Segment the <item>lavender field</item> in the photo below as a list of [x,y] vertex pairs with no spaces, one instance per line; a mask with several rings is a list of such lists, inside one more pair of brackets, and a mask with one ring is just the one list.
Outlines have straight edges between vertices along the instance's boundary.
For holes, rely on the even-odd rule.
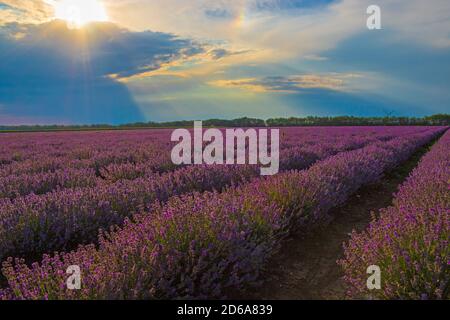
[[[374,215],[374,219],[365,232],[354,232],[344,246],[344,253],[335,266],[341,268],[348,292],[345,298],[408,299],[448,299],[450,279],[450,156],[448,127],[312,127],[280,129],[280,174],[263,178],[255,165],[174,165],[171,159],[171,130],[163,129],[124,131],[35,133],[5,133],[0,135],[0,260],[3,266],[0,281],[0,300],[91,299],[210,299],[243,297],[249,289],[263,286],[271,261],[292,235],[309,233],[333,224],[333,210],[346,204],[360,189],[382,181],[386,173],[394,172],[421,150],[431,148],[399,189],[391,206]],[[366,268],[377,264],[383,271],[382,289],[368,292]],[[66,284],[68,267],[76,265],[81,269],[82,283],[80,290],[69,290]]]

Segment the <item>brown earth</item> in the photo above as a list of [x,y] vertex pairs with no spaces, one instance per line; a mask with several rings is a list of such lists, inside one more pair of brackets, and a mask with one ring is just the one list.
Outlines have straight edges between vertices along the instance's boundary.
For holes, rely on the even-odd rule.
[[330,300],[345,299],[346,286],[342,279],[343,274],[336,261],[343,257],[343,243],[349,240],[352,230],[361,231],[367,227],[372,219],[372,215],[377,213],[382,208],[387,207],[392,204],[394,194],[418,163],[421,157],[429,150],[429,146],[421,149],[408,161],[392,172],[388,173],[380,182],[363,188],[348,201],[344,206],[334,209],[330,215],[336,218],[325,228],[317,229],[313,234],[306,236],[293,236],[283,246],[280,252],[272,258],[263,276],[264,283],[261,288],[241,294],[240,298],[262,300]]

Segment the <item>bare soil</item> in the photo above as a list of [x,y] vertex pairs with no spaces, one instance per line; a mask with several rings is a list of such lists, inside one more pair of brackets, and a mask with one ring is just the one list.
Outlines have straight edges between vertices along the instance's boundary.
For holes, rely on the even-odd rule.
[[334,209],[330,214],[334,219],[330,224],[323,228],[315,230],[312,234],[292,236],[283,246],[280,252],[272,258],[263,276],[264,284],[255,290],[243,293],[239,298],[262,300],[331,300],[346,299],[346,287],[342,279],[343,274],[336,261],[343,257],[343,243],[348,241],[353,230],[360,231],[364,230],[372,220],[372,216],[382,208],[390,206],[393,200],[394,194],[418,163],[421,157],[429,150],[429,146],[423,148],[411,157],[407,162],[388,174],[379,182],[363,188],[348,201],[344,206]]

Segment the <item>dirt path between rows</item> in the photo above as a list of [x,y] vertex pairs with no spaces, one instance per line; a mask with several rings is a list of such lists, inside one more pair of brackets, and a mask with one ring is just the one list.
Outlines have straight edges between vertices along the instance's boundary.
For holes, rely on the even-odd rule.
[[332,210],[332,216],[336,218],[326,227],[315,231],[311,236],[294,236],[285,244],[282,249],[270,262],[263,277],[265,281],[262,287],[242,295],[245,299],[266,300],[326,300],[345,299],[346,288],[342,278],[342,272],[335,262],[343,256],[343,243],[347,241],[352,230],[362,231],[369,225],[372,213],[377,213],[379,209],[392,205],[393,196],[399,186],[416,166],[421,157],[429,150],[429,145],[418,151],[410,160],[392,172],[388,173],[380,182],[363,188],[342,207]]

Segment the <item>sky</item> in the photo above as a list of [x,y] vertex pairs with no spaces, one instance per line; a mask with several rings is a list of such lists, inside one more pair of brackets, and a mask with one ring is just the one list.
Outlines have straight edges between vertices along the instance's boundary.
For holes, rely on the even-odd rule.
[[[443,0],[132,0],[0,0],[0,125],[32,124],[119,124],[143,121],[199,120],[213,118],[229,119],[247,116],[266,119],[271,117],[352,115],[357,116],[421,116],[450,112],[450,1]],[[381,8],[381,30],[367,29],[367,7],[374,4]]]

